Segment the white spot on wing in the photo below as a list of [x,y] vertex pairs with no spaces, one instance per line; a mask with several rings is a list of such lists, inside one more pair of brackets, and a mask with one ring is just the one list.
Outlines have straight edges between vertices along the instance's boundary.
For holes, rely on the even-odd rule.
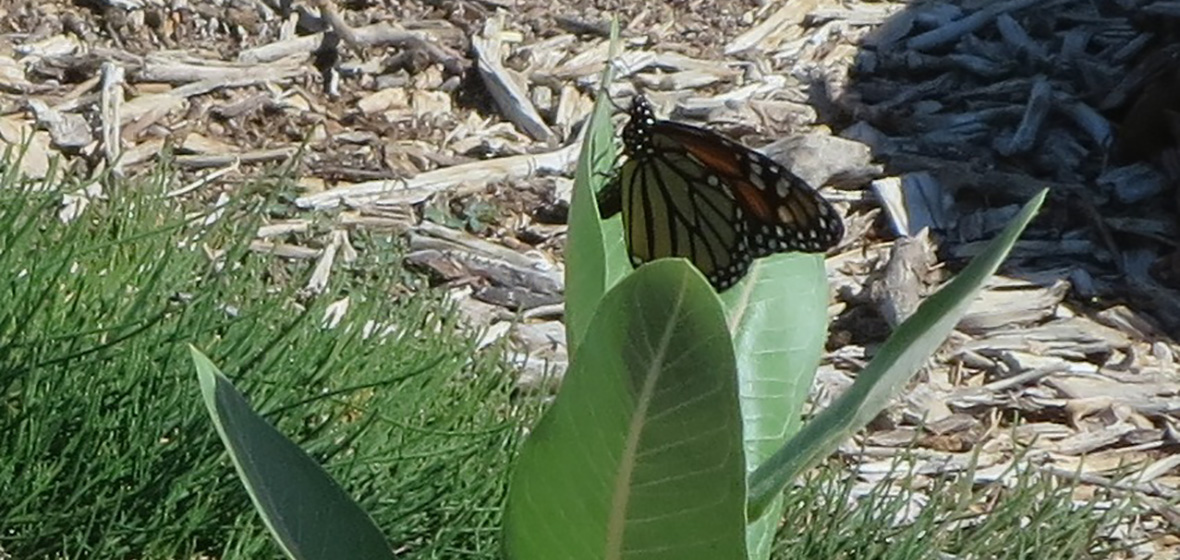
[[764,183],[760,174],[755,173],[750,175],[749,178],[750,182],[756,186],[760,190],[765,191],[766,189],[765,183]]
[[789,181],[785,179],[780,179],[776,184],[776,188],[777,194],[781,197],[785,197],[789,194],[793,187]]

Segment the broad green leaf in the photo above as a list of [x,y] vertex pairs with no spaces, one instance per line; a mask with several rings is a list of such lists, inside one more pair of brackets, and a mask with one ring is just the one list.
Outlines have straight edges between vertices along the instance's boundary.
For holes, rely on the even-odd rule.
[[742,448],[740,408],[731,342],[720,303],[700,273],[681,259],[668,259],[645,265],[616,285],[603,299],[554,403],[525,443],[513,473],[505,516],[505,550],[510,560],[662,560],[745,560],[745,469]]
[[[741,400],[747,469],[751,471],[766,460],[799,429],[801,410],[809,391],[823,350],[826,334],[828,291],[823,258],[819,255],[792,253],[777,255],[756,261],[744,280],[722,294],[734,342]],[[747,542],[751,559],[768,559],[783,507],[780,499],[747,527]]]
[[621,219],[600,220],[595,201],[595,195],[614,173],[616,146],[611,118],[612,107],[608,92],[613,73],[613,62],[618,42],[618,25],[616,19],[612,24],[612,33],[607,65],[604,70],[594,110],[586,125],[582,147],[576,169],[568,220],[569,224],[566,252],[565,301],[565,318],[567,341],[570,355],[574,354],[602,297],[630,268],[622,243]]
[[251,409],[248,403],[208,358],[194,348],[190,349],[207,409],[245,487],[268,529],[289,558],[301,560],[322,560],[357,559],[375,560],[395,558],[387,542],[371,519],[315,461]]
[[859,373],[849,390],[805,425],[788,443],[754,471],[750,480],[750,517],[755,518],[779,495],[784,487],[807,468],[827,456],[879,413],[943,342],[967,310],[988,278],[995,272],[1044,201],[1047,191],[1043,191],[1030,201],[997,238],[954,279],[924,301],[912,316],[902,323],[879,350],[867,367]]

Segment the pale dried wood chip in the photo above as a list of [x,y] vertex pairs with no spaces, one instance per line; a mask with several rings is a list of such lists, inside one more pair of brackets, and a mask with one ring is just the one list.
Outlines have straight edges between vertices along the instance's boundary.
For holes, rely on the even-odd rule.
[[133,166],[152,159],[160,154],[164,150],[165,140],[161,138],[153,138],[138,143],[123,151],[120,161],[123,166]]
[[1114,349],[1128,347],[1131,343],[1130,338],[1118,331],[1081,317],[1075,317],[1051,321],[1043,325],[997,330],[965,343],[964,347],[984,354],[1006,350],[1018,350],[1073,359],[1085,359],[1087,355],[1110,352]]
[[1180,454],[1172,454],[1172,455],[1164,457],[1154,462],[1135,474],[1132,478],[1136,482],[1149,483],[1180,468]]
[[753,28],[738,36],[727,45],[724,50],[724,54],[731,55],[757,47],[764,50],[774,50],[776,43],[776,38],[781,39],[780,31],[785,28],[801,24],[806,16],[817,8],[819,4],[819,0],[798,0],[794,1],[785,1],[779,9]]
[[672,91],[701,88],[726,81],[727,77],[715,71],[707,71],[689,70],[685,71],[662,73],[642,73],[634,75],[632,80],[646,90],[653,90]]
[[305,73],[304,61],[293,57],[262,64],[254,62],[248,63],[226,62],[218,60],[202,59],[166,53],[154,53],[145,57],[143,66],[134,74],[135,82],[160,82],[176,84],[190,84],[196,82],[247,83],[289,78]]
[[1088,473],[1080,473],[1075,470],[1063,469],[1051,466],[1041,466],[1040,469],[1056,476],[1089,484],[1094,484],[1108,489],[1134,492],[1151,496],[1156,496],[1173,499],[1180,497],[1180,493],[1174,488],[1167,488],[1151,483],[1142,484],[1133,482],[1133,477],[1127,482],[1116,482],[1108,478]]
[[413,115],[419,118],[432,115],[449,114],[452,112],[452,100],[451,96],[444,92],[438,91],[414,91],[411,100],[411,107]]
[[21,86],[32,85],[26,78],[24,67],[14,59],[5,55],[0,55],[0,81],[1,87],[18,88]]
[[211,138],[195,131],[194,133],[187,134],[180,146],[184,150],[199,154],[209,154],[228,153],[239,149],[231,144],[227,143],[215,138]]
[[577,124],[585,120],[593,109],[594,103],[593,99],[584,95],[574,86],[566,84],[561,89],[554,116],[554,124],[561,132],[562,138],[569,138]]
[[[959,472],[965,472],[971,469],[983,469],[999,462],[1003,457],[997,453],[951,453],[922,449],[913,449],[908,452],[914,457],[913,464],[906,466],[906,473],[930,475],[942,475]],[[856,472],[862,478],[869,481],[890,479],[896,477],[898,460],[896,456],[898,452],[897,448],[886,447],[873,450],[865,448],[865,455],[881,455],[886,458],[876,461],[867,461],[856,465]]]
[[336,207],[345,202],[356,205],[384,200],[390,203],[415,204],[424,201],[435,193],[463,185],[483,185],[490,182],[518,180],[541,173],[565,174],[570,172],[578,154],[580,143],[575,143],[551,152],[508,157],[459,165],[423,173],[409,179],[396,181],[381,180],[355,184],[301,197],[294,201],[300,208],[322,210]]
[[[172,95],[185,98],[199,95],[223,88],[241,87],[265,84],[281,81],[307,73],[307,69],[303,67],[303,56],[293,56],[263,65],[253,64],[241,64],[240,72],[236,70],[225,75],[218,75],[197,81],[183,80],[185,84],[168,91]],[[305,99],[310,98],[306,94],[302,94]]]
[[1180,388],[1180,381],[1171,384],[1161,383],[1130,383],[1108,379],[1102,377],[1086,376],[1056,375],[1045,380],[1045,384],[1058,390],[1065,399],[1106,399],[1111,403],[1120,401],[1132,404],[1142,401],[1146,402],[1158,396],[1164,396],[1177,393]]
[[256,233],[256,238],[262,238],[284,236],[294,233],[307,233],[310,227],[312,221],[305,219],[293,219],[266,225],[260,227]]
[[400,214],[392,211],[382,213],[385,215],[359,215],[349,212],[342,213],[338,218],[338,224],[342,227],[353,227],[375,232],[384,231],[389,231],[400,234],[404,233],[414,226],[416,222],[416,218],[408,207],[402,207],[406,210]]
[[566,351],[566,339],[564,325],[558,321],[544,321],[540,322],[524,322],[516,324],[510,333],[511,340],[534,355],[546,359],[556,359],[567,360]]
[[997,357],[1009,373],[1016,375],[985,385],[984,388],[993,391],[1008,387],[1013,387],[1041,379],[1051,374],[1055,376],[1062,374],[1098,374],[1099,366],[1093,363],[1070,360],[1055,356],[1048,356],[1016,350],[1005,350],[997,353]]
[[547,393],[554,393],[558,390],[562,378],[568,366],[566,362],[545,360],[540,358],[534,358],[524,353],[514,352],[510,357],[518,369],[516,387],[521,391]]
[[850,7],[818,7],[806,15],[806,22],[810,25],[817,25],[832,20],[841,20],[852,25],[882,25],[906,10],[902,9],[902,5],[894,4],[880,6],[861,4],[857,3]]
[[954,225],[953,210],[953,198],[942,182],[925,172],[916,172],[897,177],[887,177],[872,181],[870,185],[878,201],[882,206],[895,233],[900,236],[912,236],[927,228],[936,231],[946,231]]
[[328,245],[321,251],[305,289],[314,294],[320,294],[326,289],[337,253],[347,241],[347,232],[342,230],[333,230],[330,235]]
[[142,95],[129,101],[124,105],[121,118],[125,128],[122,135],[127,138],[135,138],[139,132],[173,110],[184,107],[187,98],[223,88],[251,86],[281,80],[304,73],[305,69],[289,68],[290,60],[271,65],[255,66],[250,70],[241,75],[234,75],[191,82],[166,92]]
[[372,114],[384,112],[392,108],[405,108],[409,106],[409,94],[405,88],[398,87],[384,89],[368,94],[357,101],[356,105],[363,113]]
[[360,42],[354,29],[340,16],[331,0],[316,0],[312,3],[318,7],[322,18],[339,37],[349,46],[354,49],[359,51],[365,46]]
[[254,252],[273,255],[278,257],[299,260],[312,260],[318,258],[322,252],[321,250],[285,243],[274,243],[258,240],[250,241],[249,249]]
[[554,105],[554,95],[552,89],[542,85],[538,85],[531,90],[530,99],[533,104],[539,112],[549,115],[553,115]]
[[949,387],[944,383],[936,382],[940,378],[945,380],[945,375],[940,375],[936,368],[929,368],[918,375],[928,374],[926,382],[918,383],[909,391],[904,394],[901,400],[900,406],[895,406],[893,411],[886,411],[886,414],[895,413],[902,422],[914,424],[921,424],[944,421],[953,414],[948,404]]
[[1057,441],[1066,438],[1075,434],[1075,430],[1065,425],[1054,422],[1029,422],[1013,427],[1013,437],[1016,442],[1022,445],[1032,445],[1039,441]]
[[177,156],[174,161],[178,166],[190,169],[199,169],[211,167],[221,167],[245,163],[257,163],[271,161],[279,161],[288,159],[296,154],[298,149],[293,147],[234,153],[234,152],[227,153],[198,155],[185,155]]
[[351,299],[347,296],[331,303],[325,307],[324,314],[321,320],[321,327],[327,329],[332,329],[336,328],[347,314],[350,307]]
[[158,93],[141,95],[125,103],[121,115],[121,122],[126,128],[134,127],[136,133],[124,129],[123,136],[127,138],[133,138],[139,135],[137,131],[145,128],[173,110],[184,107],[186,98],[168,93]]
[[816,114],[814,108],[804,103],[785,100],[769,100],[755,99],[756,96],[769,95],[787,86],[782,80],[775,80],[773,76],[762,81],[731,89],[713,96],[692,96],[676,101],[676,107],[673,113],[682,117],[712,120],[717,110],[734,108],[748,105],[752,106],[773,107],[775,111],[797,115],[793,120],[805,124],[815,124]]
[[81,40],[72,35],[55,35],[30,43],[19,44],[14,47],[14,51],[31,58],[53,58],[66,57],[77,53],[86,47]]
[[441,226],[425,222],[410,232],[410,253],[406,258],[409,263],[429,269],[449,281],[471,278],[482,278],[491,284],[481,286],[473,293],[473,297],[511,309],[527,309],[543,303],[559,303],[562,290],[562,283],[559,272],[538,270],[532,263],[523,265],[512,262],[522,260],[522,255],[486,242],[472,238],[462,232],[452,231],[447,238],[422,235],[418,232],[429,231],[437,235]]
[[900,448],[901,447],[907,447],[917,440],[919,432],[917,428],[913,427],[902,427],[889,430],[873,432],[865,437],[864,441],[869,445]]
[[1070,456],[1087,454],[1102,448],[1116,444],[1126,435],[1136,430],[1135,426],[1129,424],[1121,423],[1105,427],[1096,431],[1079,433],[1068,436],[1045,447],[1055,453]]
[[83,116],[73,113],[61,113],[53,109],[39,99],[28,99],[27,103],[36,117],[38,124],[48,130],[54,146],[61,149],[74,150],[84,147],[92,142],[93,138],[89,124]]
[[893,243],[887,260],[881,263],[880,267],[871,277],[869,288],[869,296],[877,306],[878,311],[891,327],[896,327],[915,311],[933,282],[931,275],[932,269],[937,260],[926,229],[913,238],[900,238]]
[[565,304],[563,302],[547,305],[541,305],[527,310],[521,314],[522,319],[535,319],[561,321],[564,316]]
[[207,174],[188,184],[173,190],[165,194],[165,198],[172,198],[192,192],[205,186],[213,183],[226,174],[236,171],[239,167],[237,162],[234,163],[228,167]]
[[1158,449],[1161,442],[1155,442],[1154,446],[1139,446],[1117,447],[1103,450],[1087,455],[1080,456],[1066,455],[1053,455],[1053,466],[1063,468],[1077,470],[1084,473],[1095,474],[1103,473],[1116,474],[1128,474],[1133,478],[1152,461],[1151,449]]
[[102,66],[102,83],[100,107],[102,144],[102,150],[108,166],[117,174],[121,174],[124,163],[121,158],[123,152],[122,139],[122,119],[124,70],[122,66],[112,62],[104,62]]
[[[502,261],[512,266],[541,272],[547,274],[552,274],[556,271],[553,263],[538,255],[529,256],[498,244],[487,241],[465,232],[427,221],[423,222],[413,229],[411,239],[411,248],[443,248],[460,249],[492,259]],[[433,242],[432,240],[442,241],[442,245]],[[423,244],[417,247],[415,243]]]
[[1167,339],[1159,325],[1143,314],[1131,309],[1124,305],[1116,305],[1096,313],[1095,318],[1102,324],[1136,336],[1139,340],[1152,341]]
[[482,34],[472,38],[472,47],[477,57],[477,68],[490,94],[505,117],[535,139],[549,143],[555,142],[555,136],[533,106],[527,93],[527,88],[520,82],[521,78],[511,70],[503,66],[501,61],[504,55],[501,35],[503,31],[504,19],[503,13],[486,21]]
[[1029,324],[1053,317],[1058,306],[1069,292],[1070,284],[1063,279],[1058,279],[1049,286],[1043,286],[1027,282],[1014,281],[1000,289],[993,286],[981,292],[957,326],[959,330],[970,333],[982,333],[1006,326]]
[[874,172],[876,168],[871,164],[872,156],[871,149],[862,143],[834,136],[826,131],[817,131],[804,134],[785,137],[759,149],[763,153],[788,167],[794,173],[815,189],[829,183],[834,176],[863,176]]
[[522,45],[519,49],[520,53],[529,55],[529,72],[548,72],[563,60],[569,57],[570,49],[576,48],[580,46],[578,37],[569,33],[557,35],[539,40],[530,44]]
[[19,169],[24,176],[37,179],[44,178],[48,173],[52,151],[51,144],[52,140],[48,132],[35,130],[33,124],[11,116],[0,116],[0,140],[12,147],[15,153],[20,154],[27,141],[29,147],[20,158]]
[[81,216],[92,200],[104,199],[104,189],[100,182],[91,182],[76,190],[64,194],[61,206],[58,212],[58,217],[61,222],[68,223],[73,221]]
[[[569,80],[600,74],[605,66],[609,51],[609,42],[600,40],[593,42],[590,46],[566,60],[558,66],[547,72],[541,71],[535,72],[537,79],[545,79],[545,76],[559,84]],[[623,53],[622,57],[617,65],[621,73],[628,71],[627,53]],[[631,56],[652,56],[632,54]],[[627,51],[631,53],[636,51]]]

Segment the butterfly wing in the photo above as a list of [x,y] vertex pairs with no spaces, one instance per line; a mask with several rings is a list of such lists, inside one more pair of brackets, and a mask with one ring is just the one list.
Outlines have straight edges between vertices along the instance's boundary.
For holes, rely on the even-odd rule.
[[601,219],[608,219],[622,211],[622,198],[621,177],[621,173],[616,173],[596,194],[596,201]]
[[623,211],[626,240],[633,265],[637,266],[658,258],[679,257],[689,259],[720,292],[744,277],[753,259],[785,251],[822,252],[838,243],[843,235],[843,224],[834,208],[814,190],[788,170],[767,157],[704,128],[656,119],[647,100],[637,95],[623,134],[625,160],[615,180],[599,194],[599,206],[605,218],[618,209]]
[[678,143],[689,157],[717,176],[719,182],[730,190],[739,204],[748,223],[748,246],[753,258],[789,251],[822,252],[836,245],[842,239],[844,231],[842,220],[829,202],[788,169],[762,154],[707,130],[669,121],[660,121],[655,130],[656,134]]
[[744,275],[752,260],[741,210],[728,189],[722,188],[716,177],[694,161],[667,138],[656,135],[653,139],[653,152],[641,157],[629,157],[620,170],[620,179],[626,240],[633,265],[638,266],[659,258],[682,257],[691,261],[717,289],[726,289]]

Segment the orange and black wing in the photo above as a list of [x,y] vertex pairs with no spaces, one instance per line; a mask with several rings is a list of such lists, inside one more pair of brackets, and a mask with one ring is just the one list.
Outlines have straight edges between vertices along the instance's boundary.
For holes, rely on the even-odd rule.
[[764,155],[707,130],[674,122],[662,121],[656,127],[655,134],[679,144],[690,157],[714,174],[734,195],[749,222],[750,248],[756,258],[779,252],[823,252],[839,243],[845,233],[842,221],[830,203],[791,171]]
[[840,242],[844,225],[831,205],[790,171],[759,153],[703,128],[656,119],[646,100],[637,95],[623,134],[625,160],[613,182],[599,194],[599,208],[605,218],[621,208],[629,253],[635,267],[659,258],[680,257],[690,260],[720,292],[744,277],[753,259],[774,253],[790,251],[821,252]]

